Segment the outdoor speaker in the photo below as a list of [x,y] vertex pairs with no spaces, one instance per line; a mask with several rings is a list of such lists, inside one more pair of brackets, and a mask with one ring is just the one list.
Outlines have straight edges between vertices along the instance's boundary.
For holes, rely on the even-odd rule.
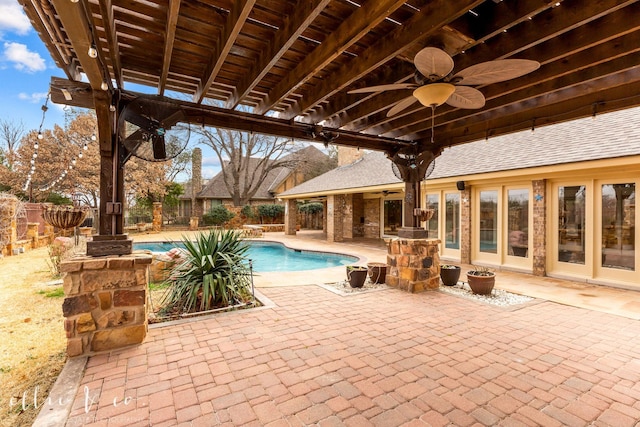
[[457,181],[456,184],[457,189],[461,191],[465,190],[465,182],[463,181]]

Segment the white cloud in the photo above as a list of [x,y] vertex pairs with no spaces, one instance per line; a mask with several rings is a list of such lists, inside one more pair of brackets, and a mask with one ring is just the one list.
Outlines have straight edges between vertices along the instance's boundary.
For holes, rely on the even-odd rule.
[[16,0],[0,0],[0,33],[6,31],[12,31],[18,34],[23,35],[27,34],[32,28],[30,21],[24,13],[23,9]]
[[47,96],[47,92],[38,92],[29,94],[22,92],[18,95],[18,99],[28,101],[32,103],[39,103],[44,102]]
[[29,51],[26,45],[14,42],[4,42],[4,56],[6,60],[13,62],[16,69],[30,73],[46,70],[45,60],[36,52]]

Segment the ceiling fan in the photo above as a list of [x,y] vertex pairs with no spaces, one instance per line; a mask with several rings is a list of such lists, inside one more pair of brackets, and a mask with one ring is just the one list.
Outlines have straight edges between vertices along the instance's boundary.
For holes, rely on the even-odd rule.
[[482,108],[485,104],[485,97],[480,91],[470,86],[490,84],[516,78],[529,73],[539,68],[540,63],[532,60],[518,59],[504,59],[485,62],[473,65],[453,75],[451,73],[454,67],[454,62],[451,56],[441,49],[433,47],[426,47],[418,52],[413,60],[417,71],[414,76],[415,83],[402,83],[381,85],[361,88],[349,91],[350,94],[380,92],[390,90],[400,90],[413,89],[412,94],[395,104],[387,113],[387,117],[393,116],[404,110],[418,101],[423,105],[434,109],[445,102],[453,107],[469,109],[475,109]]

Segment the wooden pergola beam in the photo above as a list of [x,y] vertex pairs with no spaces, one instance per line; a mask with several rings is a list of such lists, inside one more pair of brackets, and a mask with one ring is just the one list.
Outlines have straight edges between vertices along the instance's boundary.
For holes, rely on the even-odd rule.
[[96,43],[87,18],[83,2],[72,3],[67,0],[51,0],[58,16],[67,33],[76,56],[91,86],[95,90],[100,90],[102,84],[108,76],[107,70],[103,70],[101,57],[102,53],[98,50],[98,58],[91,58],[88,53],[89,48]]

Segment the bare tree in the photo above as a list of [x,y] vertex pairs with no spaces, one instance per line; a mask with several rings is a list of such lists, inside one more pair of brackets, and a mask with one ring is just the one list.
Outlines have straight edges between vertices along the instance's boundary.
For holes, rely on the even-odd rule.
[[294,168],[300,159],[289,155],[299,147],[289,139],[269,136],[253,133],[248,133],[216,128],[206,128],[196,130],[203,137],[199,142],[212,148],[220,161],[224,183],[232,199],[235,206],[245,206],[256,193],[267,176],[272,170],[283,167]]
[[4,119],[0,119],[0,149],[2,153],[3,161],[9,170],[12,170],[16,154],[25,131],[24,125],[22,121],[18,122],[18,123]]

